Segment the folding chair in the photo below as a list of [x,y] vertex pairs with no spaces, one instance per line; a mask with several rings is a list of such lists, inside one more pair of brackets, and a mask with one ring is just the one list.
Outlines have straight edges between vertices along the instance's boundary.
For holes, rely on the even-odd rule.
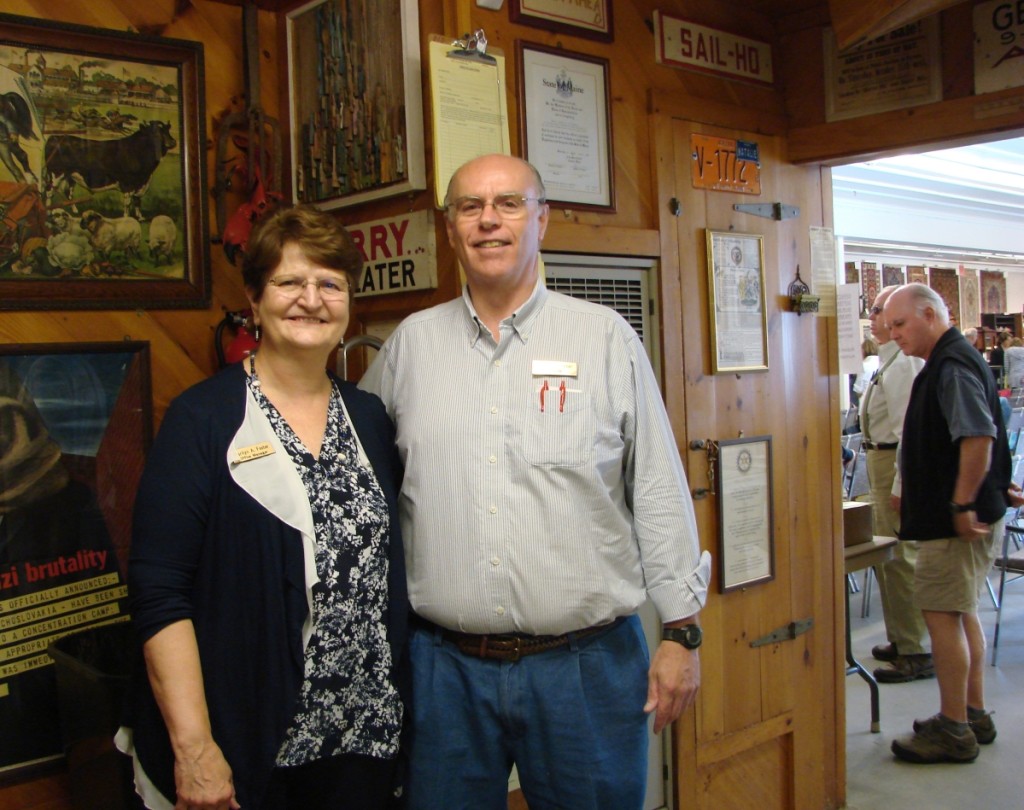
[[861,457],[863,454],[861,445],[862,439],[862,433],[853,433],[842,436],[842,445],[853,453],[853,458],[845,467],[843,479],[843,494],[845,500],[851,500],[853,497],[852,493],[853,485],[858,466],[862,461]]
[[[1007,510],[1000,553],[994,564],[994,569],[999,571],[998,595],[996,594],[990,581],[985,579],[996,610],[996,617],[992,647],[992,659],[991,663],[994,667],[997,662],[1001,617],[1006,584],[1024,576],[1024,507]],[[1024,457],[1015,455],[1012,480],[1020,486],[1024,480]]]

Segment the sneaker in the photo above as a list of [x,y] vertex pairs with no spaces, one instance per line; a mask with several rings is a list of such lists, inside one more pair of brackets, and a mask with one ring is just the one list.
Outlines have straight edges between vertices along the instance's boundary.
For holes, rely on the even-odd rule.
[[898,656],[896,645],[892,643],[874,646],[871,651],[872,656],[877,660],[887,662],[894,661]]
[[931,678],[935,676],[934,663],[930,653],[898,656],[886,667],[875,669],[873,674],[878,683],[903,683],[921,679]]
[[966,763],[972,762],[977,758],[980,749],[974,733],[970,730],[962,735],[957,735],[948,729],[939,714],[922,721],[915,721],[913,735],[892,741],[891,750],[897,758],[911,763],[926,764],[943,762]]
[[[971,729],[974,733],[978,743],[986,745],[991,743],[995,740],[997,733],[992,716],[992,712],[986,712],[984,716],[976,720],[968,720]],[[925,721],[915,720],[913,724],[913,728],[915,732],[919,731],[923,725],[931,721],[930,719]]]

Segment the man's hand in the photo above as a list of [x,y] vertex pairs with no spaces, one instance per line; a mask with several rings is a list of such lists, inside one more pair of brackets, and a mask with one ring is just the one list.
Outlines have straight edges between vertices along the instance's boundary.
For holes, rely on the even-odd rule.
[[972,510],[967,512],[953,514],[953,524],[959,539],[969,542],[975,541],[986,536],[991,529],[991,525],[978,522],[976,511]]
[[1010,505],[1011,506],[1017,508],[1024,506],[1024,491],[1022,491],[1021,487],[1015,483],[1011,483],[1007,493],[1007,499]]
[[646,713],[655,712],[654,733],[658,734],[669,724],[677,719],[693,702],[700,684],[700,666],[698,650],[689,650],[675,641],[662,641],[655,652],[649,672],[649,685],[647,701],[644,707]]

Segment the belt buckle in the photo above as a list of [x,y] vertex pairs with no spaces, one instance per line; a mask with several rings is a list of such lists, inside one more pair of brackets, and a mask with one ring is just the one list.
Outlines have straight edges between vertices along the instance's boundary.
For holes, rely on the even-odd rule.
[[510,656],[507,660],[514,662],[518,661],[521,657],[522,653],[522,637],[517,635],[514,637],[515,641],[515,645],[513,650],[511,651]]

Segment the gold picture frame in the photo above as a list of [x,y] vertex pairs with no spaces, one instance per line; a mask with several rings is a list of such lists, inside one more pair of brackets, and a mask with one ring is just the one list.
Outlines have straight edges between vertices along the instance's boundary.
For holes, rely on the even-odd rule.
[[763,235],[715,231],[708,229],[707,234],[707,254],[711,340],[711,365],[713,374],[761,371],[769,370],[764,268]]

